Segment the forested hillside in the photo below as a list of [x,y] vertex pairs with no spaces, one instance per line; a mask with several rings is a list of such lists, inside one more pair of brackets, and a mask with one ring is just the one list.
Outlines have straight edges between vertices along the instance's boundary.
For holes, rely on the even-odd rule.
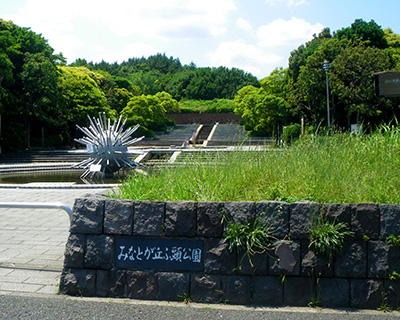
[[213,68],[198,68],[194,63],[182,66],[179,60],[172,57],[168,57],[164,54],[159,54],[146,58],[132,58],[120,64],[116,63],[111,64],[104,61],[98,63],[88,62],[83,59],[79,59],[70,65],[73,66],[84,66],[91,70],[100,71],[104,71],[113,76],[124,77],[141,88],[141,93],[146,95],[164,91],[170,94],[175,100],[189,99],[202,100],[223,99],[233,99],[239,89],[246,85],[250,85],[259,86],[257,78],[248,73],[236,68],[229,69],[225,67]]
[[197,68],[194,64],[182,66],[178,59],[159,54],[145,58],[133,58],[120,64],[103,62],[99,63],[88,63],[84,60],[80,59],[67,66],[62,54],[56,54],[46,39],[28,28],[24,28],[0,19],[0,110],[2,125],[0,141],[3,152],[13,151],[34,147],[58,147],[71,145],[77,133],[75,125],[87,126],[87,115],[94,116],[101,112],[112,118],[122,115],[129,118],[129,124],[140,123],[141,127],[139,134],[152,135],[154,130],[163,130],[174,123],[166,117],[166,112],[180,112],[178,101],[185,99],[190,106],[190,99],[203,100],[215,100],[215,105],[220,105],[219,100],[233,99],[239,89],[247,85],[259,86],[257,78],[239,69],[217,68]]
[[[148,57],[133,58],[121,63],[94,63],[79,59],[67,66],[62,54],[56,54],[46,39],[31,30],[0,19],[0,100],[1,130],[0,143],[3,152],[35,147],[55,147],[70,146],[77,134],[76,125],[87,126],[87,115],[96,116],[100,111],[112,118],[122,115],[128,118],[128,125],[139,123],[141,127],[139,134],[154,135],[154,131],[164,130],[168,125],[173,125],[173,121],[167,118],[167,113],[186,112],[235,112],[241,116],[248,134],[265,136],[280,135],[283,126],[293,124],[296,129],[303,118],[309,131],[327,125],[326,78],[329,79],[330,125],[337,130],[348,130],[351,124],[356,123],[371,127],[400,117],[399,98],[385,98],[376,95],[373,80],[373,73],[388,70],[400,70],[400,36],[389,29],[384,30],[374,21],[357,20],[350,26],[332,33],[328,27],[308,42],[291,52],[287,69],[278,68],[261,80],[239,69],[198,67],[193,63],[183,66],[179,59],[160,54]],[[323,64],[327,59],[330,63],[329,72],[324,71]]]

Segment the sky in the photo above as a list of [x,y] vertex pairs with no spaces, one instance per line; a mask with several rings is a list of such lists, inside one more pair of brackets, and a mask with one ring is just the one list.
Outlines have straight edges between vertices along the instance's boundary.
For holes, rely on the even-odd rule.
[[373,20],[384,29],[389,27],[396,33],[400,34],[399,12],[400,0],[227,0],[70,0],[66,1],[52,0],[0,0],[0,19],[11,20],[20,27],[28,27],[45,38],[56,53],[61,52],[69,64],[79,58],[95,62],[105,61],[111,63],[116,62],[120,63],[131,58],[147,57],[159,53],[179,59],[183,65],[193,62],[199,67],[219,67],[238,68],[251,73],[260,79],[269,75],[275,68],[288,66],[288,59],[291,52],[327,27],[334,31],[350,26],[356,19]]

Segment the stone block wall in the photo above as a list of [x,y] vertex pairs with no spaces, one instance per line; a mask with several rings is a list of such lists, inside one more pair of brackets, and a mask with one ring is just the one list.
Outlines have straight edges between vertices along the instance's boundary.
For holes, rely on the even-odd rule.
[[[320,204],[309,202],[286,203],[282,202],[192,202],[188,201],[164,202],[134,201],[88,197],[75,200],[60,287],[60,293],[73,295],[180,301],[190,296],[195,302],[274,306],[306,306],[312,301],[326,307],[340,307],[377,308],[385,297],[392,307],[400,306],[400,282],[388,281],[388,275],[394,271],[400,272],[400,248],[387,245],[385,240],[388,235],[400,235],[400,205],[354,204]],[[203,241],[203,270],[199,272],[175,272],[155,270],[138,270],[120,269],[116,267],[116,237],[175,239],[198,239]],[[223,212],[229,213],[235,222],[253,222],[256,218],[272,226],[273,235],[276,239],[272,251],[252,257],[252,266],[247,257],[229,251],[228,244],[224,242],[225,225],[221,223]],[[313,215],[321,213],[338,222],[345,222],[355,235],[346,239],[341,253],[330,263],[325,256],[317,255],[309,246],[309,234],[310,222]]]

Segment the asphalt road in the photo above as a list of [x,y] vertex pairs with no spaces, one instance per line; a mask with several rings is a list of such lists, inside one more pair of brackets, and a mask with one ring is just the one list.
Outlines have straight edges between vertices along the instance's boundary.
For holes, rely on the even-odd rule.
[[276,320],[285,319],[304,320],[357,319],[367,320],[372,319],[400,319],[400,312],[384,312],[369,310],[340,310],[305,308],[259,308],[240,306],[210,305],[189,303],[190,304],[176,303],[143,301],[119,299],[78,298],[56,295],[22,295],[0,295],[0,319],[103,319],[111,319],[115,320],[124,319],[178,320],[183,319],[194,319],[198,320],[219,319],[239,320],[248,319],[272,319]]

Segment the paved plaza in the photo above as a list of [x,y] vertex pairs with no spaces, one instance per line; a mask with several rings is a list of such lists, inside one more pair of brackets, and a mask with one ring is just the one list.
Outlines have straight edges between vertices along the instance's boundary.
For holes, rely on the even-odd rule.
[[[59,280],[63,265],[65,244],[69,233],[69,215],[62,209],[36,209],[0,208],[0,293],[13,292],[48,293],[57,293]],[[91,194],[107,192],[111,189],[34,189],[0,188],[0,202],[62,202],[72,209],[75,199],[89,193]]]

